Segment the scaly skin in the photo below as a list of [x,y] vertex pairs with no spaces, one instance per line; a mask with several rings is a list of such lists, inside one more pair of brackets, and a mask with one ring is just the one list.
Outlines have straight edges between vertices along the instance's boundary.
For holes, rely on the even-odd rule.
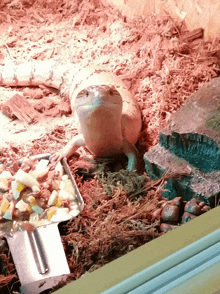
[[72,110],[75,114],[78,121],[78,127],[79,135],[73,137],[63,149],[51,156],[52,162],[56,162],[65,157],[68,158],[81,146],[86,146],[91,151],[95,158],[102,157],[110,157],[124,152],[128,158],[128,169],[131,170],[137,167],[138,150],[134,147],[139,137],[141,129],[141,117],[140,110],[137,103],[120,79],[115,74],[86,68],[80,68],[74,65],[60,64],[48,61],[42,61],[40,62],[33,62],[16,65],[10,67],[0,66],[0,85],[11,86],[19,86],[38,85],[43,84],[47,86],[56,88],[60,90],[61,95],[69,96]]

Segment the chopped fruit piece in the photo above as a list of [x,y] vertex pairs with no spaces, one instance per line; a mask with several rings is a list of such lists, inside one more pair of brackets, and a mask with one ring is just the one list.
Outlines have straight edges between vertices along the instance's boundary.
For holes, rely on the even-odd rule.
[[47,219],[50,220],[52,216],[56,213],[57,209],[57,207],[53,206],[49,208],[47,212]]
[[19,211],[23,213],[26,212],[30,212],[32,211],[29,205],[29,204],[26,203],[22,200],[20,200],[20,202],[19,200],[15,206]]
[[1,192],[5,193],[8,189],[8,180],[4,178],[0,178],[0,192]]
[[15,175],[15,180],[24,184],[28,187],[32,188],[33,186],[37,186],[38,188],[39,184],[36,179],[29,174],[25,172],[21,169],[19,169],[17,173]]
[[52,189],[54,190],[58,190],[59,188],[59,183],[61,183],[57,180],[53,180],[52,183]]
[[33,207],[32,205],[32,210],[36,213],[40,215],[41,214],[43,213],[43,209],[39,206],[38,205],[34,205]]
[[4,219],[12,220],[13,213],[15,208],[15,204],[12,202],[11,202],[9,207],[3,216]]
[[42,173],[43,172],[47,169],[48,169],[49,160],[44,159],[40,159],[42,160],[38,161],[35,167],[35,170],[34,171],[38,174]]
[[70,211],[69,214],[73,217],[77,216],[79,213],[79,211],[78,206],[72,206]]
[[75,194],[75,190],[70,179],[66,179],[65,181],[61,181],[60,185],[60,189],[63,189],[67,192],[74,195]]
[[12,174],[8,171],[4,171],[0,174],[0,178],[9,179],[13,178],[12,177]]
[[0,207],[0,211],[1,213],[5,213],[6,211],[9,207],[10,206],[10,202],[8,201],[6,197],[4,197]]
[[36,165],[34,170],[29,173],[32,176],[38,180],[39,178],[39,180],[43,180],[47,175],[49,171],[49,167],[47,167],[49,162],[49,160],[43,159],[39,161]]
[[12,220],[12,214],[10,210],[7,210],[3,216],[3,218],[8,220]]
[[62,181],[64,181],[68,180],[68,175],[64,174],[66,175],[64,175],[61,177]]
[[62,189],[62,190],[59,191],[59,197],[63,198],[64,199],[68,199],[69,195],[69,193]]
[[74,201],[76,199],[76,195],[66,191],[67,190],[61,189],[59,192],[59,197],[64,199],[68,199],[72,201]]
[[16,181],[12,181],[11,184],[12,193],[15,200],[16,200],[20,197],[20,193],[25,187],[25,185],[21,183]]
[[51,219],[52,222],[58,222],[66,220],[71,218],[71,217],[68,212],[69,212],[69,209],[67,208],[57,208],[56,214],[53,215]]
[[[34,228],[47,225],[53,222],[59,222],[68,220],[79,214],[79,208],[76,202],[77,196],[71,181],[68,177],[68,175],[63,175],[64,170],[60,162],[55,169],[50,171],[49,160],[42,160],[37,163],[37,160],[31,160],[24,163],[28,166],[28,169],[20,168],[17,163],[16,170],[12,171],[13,175],[8,171],[4,171],[4,165],[0,163],[1,168],[0,173],[0,234],[8,231],[8,227],[12,232],[25,230],[30,232],[34,230]],[[9,223],[9,227],[5,226]]]
[[35,197],[31,195],[32,196],[27,197],[26,201],[27,201],[30,206],[31,207],[35,205],[37,205],[37,203]]
[[32,186],[32,191],[35,192],[39,192],[40,190],[41,189],[37,186]]
[[44,226],[51,223],[48,219],[42,219],[38,221],[35,226],[38,227],[40,226]]
[[48,205],[51,206],[55,204],[57,200],[58,194],[59,193],[55,190],[52,191],[54,192],[52,192],[48,201]]
[[29,222],[32,226],[36,226],[36,224],[39,220],[39,215],[35,213],[32,213],[29,218]]
[[58,162],[58,163],[55,167],[55,172],[59,172],[60,177],[64,176],[63,175],[63,167],[61,163],[62,162]]
[[62,199],[60,199],[58,198],[55,205],[57,206],[55,207],[61,207],[62,205]]

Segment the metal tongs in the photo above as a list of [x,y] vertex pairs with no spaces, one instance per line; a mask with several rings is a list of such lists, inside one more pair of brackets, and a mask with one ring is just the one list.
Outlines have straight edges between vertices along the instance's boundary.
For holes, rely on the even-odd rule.
[[[6,234],[4,236],[7,240],[11,252],[21,284],[20,291],[24,294],[38,294],[47,289],[49,289],[56,285],[62,280],[66,278],[70,272],[58,228],[58,224],[63,221],[67,221],[73,217],[71,216],[68,218],[59,222],[53,223],[35,228],[33,232],[23,231],[19,231]],[[65,172],[71,181],[77,197],[79,212],[83,210],[84,206],[84,202],[68,166],[66,158],[64,158],[61,162]],[[38,160],[43,159],[49,159],[50,153],[31,157],[31,159],[37,158]],[[22,160],[18,162],[21,164]]]

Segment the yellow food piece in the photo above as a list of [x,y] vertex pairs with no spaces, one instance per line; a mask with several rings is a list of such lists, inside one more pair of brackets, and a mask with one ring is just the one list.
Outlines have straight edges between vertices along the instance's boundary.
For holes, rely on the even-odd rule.
[[4,197],[0,207],[0,211],[1,213],[5,213],[6,212],[10,205],[10,203],[7,199],[7,198]]
[[8,208],[3,216],[3,218],[10,220],[12,220],[12,216],[15,208],[15,204],[12,202],[11,201],[9,208]]
[[52,216],[56,213],[57,209],[57,207],[53,206],[49,208],[47,212],[47,219],[50,220]]
[[35,205],[37,205],[37,203],[35,197],[31,195],[32,196],[30,196],[25,200],[29,203],[30,207],[31,207]]
[[12,181],[11,186],[13,196],[16,201],[20,196],[20,192],[25,188],[25,185],[20,182],[14,181]]
[[25,187],[25,185],[20,182],[17,182],[17,184],[16,191],[21,192]]
[[56,207],[61,207],[62,203],[62,199],[58,198],[55,204]]

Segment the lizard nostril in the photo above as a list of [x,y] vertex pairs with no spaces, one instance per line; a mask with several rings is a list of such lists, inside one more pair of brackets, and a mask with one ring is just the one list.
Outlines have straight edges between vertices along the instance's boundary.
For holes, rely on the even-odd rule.
[[111,96],[112,95],[114,94],[114,93],[112,89],[111,88],[109,92]]

